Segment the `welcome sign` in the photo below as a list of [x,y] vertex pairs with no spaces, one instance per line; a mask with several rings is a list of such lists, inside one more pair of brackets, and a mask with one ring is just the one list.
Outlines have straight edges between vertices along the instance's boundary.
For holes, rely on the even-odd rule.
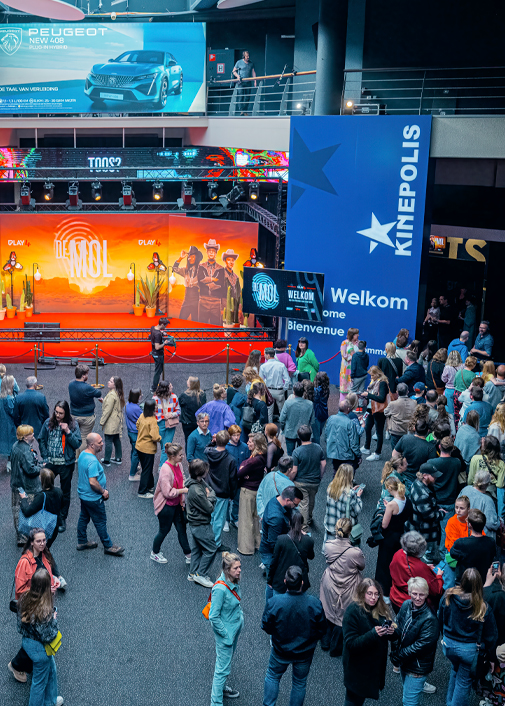
[[[322,116],[291,118],[290,168],[285,261],[285,268],[324,271],[326,283],[322,323],[317,325],[289,320],[288,327],[291,344],[304,334],[321,361],[337,353],[349,327],[359,328],[361,338],[367,341],[372,362],[383,354],[385,343],[394,339],[401,327],[414,331],[416,319],[431,127],[431,116]],[[327,369],[333,370],[334,380],[340,366],[340,358],[336,358]]]

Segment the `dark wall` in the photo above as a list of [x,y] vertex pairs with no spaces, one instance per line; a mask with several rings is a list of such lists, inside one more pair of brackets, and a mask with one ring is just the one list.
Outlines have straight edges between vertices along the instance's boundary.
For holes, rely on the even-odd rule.
[[464,0],[460,2],[435,0],[426,0],[408,3],[403,0],[368,0],[366,11],[364,68],[399,67],[480,67],[503,66],[505,62],[503,50],[503,37],[505,30],[505,5],[495,0],[483,0],[479,2]]

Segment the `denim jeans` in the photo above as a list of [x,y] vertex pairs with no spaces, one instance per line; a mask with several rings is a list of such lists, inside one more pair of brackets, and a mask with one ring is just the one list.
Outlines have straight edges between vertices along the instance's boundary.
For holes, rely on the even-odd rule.
[[460,642],[444,636],[443,641],[445,655],[450,661],[452,666],[446,700],[447,706],[467,706],[472,689],[471,667],[477,650],[477,645],[474,643],[468,643]]
[[286,445],[287,455],[292,456],[294,450],[297,446],[298,444],[298,440],[296,439],[291,439],[287,438],[285,439]]
[[227,518],[229,522],[238,523],[239,510],[240,494],[240,488],[238,488],[235,497],[229,501],[229,505],[228,514]]
[[401,675],[403,686],[403,706],[418,706],[421,694],[423,690],[427,677],[427,675],[419,676],[415,676],[402,670],[401,671]]
[[112,452],[112,448],[114,445],[114,455],[116,460],[120,461],[122,458],[122,448],[120,436],[119,434],[104,434],[105,439],[104,462],[109,463],[111,458]]
[[505,489],[503,488],[497,488],[497,496],[498,514],[499,518],[503,517],[504,506],[505,502]]
[[454,415],[454,388],[450,389],[447,388],[444,390],[444,394],[447,400],[446,410],[449,415]]
[[87,501],[80,498],[81,510],[77,526],[77,530],[78,544],[87,544],[87,527],[91,519],[95,527],[98,535],[104,547],[109,548],[114,545],[108,534],[107,529],[107,521],[105,508],[103,498],[96,501]]
[[234,639],[232,645],[225,645],[222,637],[215,633],[216,649],[216,659],[211,694],[211,706],[222,706],[223,702],[223,691],[226,684],[226,680],[231,670],[231,663],[237,644],[238,638],[240,634],[240,629]]
[[218,548],[221,546],[221,538],[222,532],[227,516],[229,502],[229,498],[219,498],[218,496],[211,518],[211,524],[214,534],[216,544]]
[[401,438],[402,438],[402,435],[398,436],[391,433],[390,435],[390,439],[392,450],[393,451]]
[[312,426],[312,442],[319,444],[326,424],[327,420],[321,421],[315,418]]
[[163,427],[161,424],[160,433],[162,438],[160,443],[161,445],[161,454],[159,463],[160,467],[164,464],[167,459],[167,455],[165,451],[165,444],[169,444],[172,443],[175,433],[176,427],[170,428]]
[[267,672],[265,678],[263,706],[275,706],[278,697],[280,681],[290,664],[292,665],[292,685],[289,706],[302,706],[305,698],[307,679],[312,661],[313,655],[313,651],[304,659],[297,660],[285,659],[272,647]]
[[128,431],[128,437],[130,441],[131,447],[131,463],[129,475],[132,477],[136,475],[139,463],[139,459],[137,451],[135,447],[136,445],[138,434],[137,432]]
[[58,690],[56,666],[54,656],[49,657],[46,653],[43,644],[37,641],[24,637],[22,641],[23,648],[33,662],[33,672],[29,702],[29,706],[53,706],[56,702],[58,694]]

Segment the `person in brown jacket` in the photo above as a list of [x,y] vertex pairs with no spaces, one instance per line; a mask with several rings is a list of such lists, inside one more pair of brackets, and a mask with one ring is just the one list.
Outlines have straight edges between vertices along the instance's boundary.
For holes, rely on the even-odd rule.
[[398,442],[403,435],[407,434],[409,425],[417,405],[416,401],[408,397],[408,387],[406,383],[399,383],[397,387],[398,399],[390,402],[384,411],[385,416],[388,420],[388,429],[390,433],[392,450],[394,450]]
[[161,440],[161,436],[159,430],[157,421],[155,417],[155,404],[154,400],[145,401],[143,414],[139,417],[136,423],[138,434],[135,448],[136,448],[142,468],[140,481],[139,485],[138,496],[144,498],[154,498],[154,476],[153,474],[154,462],[158,444]]
[[320,587],[320,598],[325,614],[327,622],[327,631],[321,640],[321,646],[323,650],[330,651],[330,656],[334,657],[341,656],[343,647],[342,620],[346,609],[352,601],[356,589],[362,580],[361,573],[365,567],[365,558],[359,546],[352,546],[349,538],[352,528],[350,518],[340,518],[336,524],[336,538],[325,542],[324,551],[327,567],[322,577]]

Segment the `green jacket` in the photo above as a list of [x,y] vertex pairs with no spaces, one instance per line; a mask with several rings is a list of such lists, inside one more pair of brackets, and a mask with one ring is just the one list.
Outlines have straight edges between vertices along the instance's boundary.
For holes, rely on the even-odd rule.
[[319,370],[319,364],[313,352],[308,348],[305,353],[302,357],[297,357],[297,368],[298,372],[305,372],[309,373],[311,381],[314,381],[316,375]]

